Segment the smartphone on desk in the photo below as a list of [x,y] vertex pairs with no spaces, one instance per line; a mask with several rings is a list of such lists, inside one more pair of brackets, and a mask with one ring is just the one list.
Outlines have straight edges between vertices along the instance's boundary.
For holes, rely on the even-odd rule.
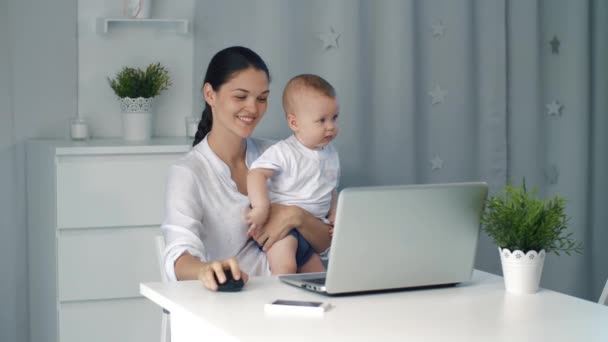
[[298,315],[321,316],[330,306],[329,302],[309,301],[291,300],[277,299],[270,303],[265,304],[265,313],[273,315]]

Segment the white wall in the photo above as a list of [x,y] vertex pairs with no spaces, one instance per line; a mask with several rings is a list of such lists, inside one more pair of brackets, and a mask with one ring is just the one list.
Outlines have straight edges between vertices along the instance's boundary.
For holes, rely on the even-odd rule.
[[[18,302],[25,299],[26,294],[22,287],[26,280],[25,273],[23,268],[24,262],[20,260],[25,255],[23,246],[24,236],[19,229],[17,216],[15,212],[16,206],[14,199],[17,193],[14,184],[16,178],[13,112],[11,98],[11,43],[8,31],[10,27],[8,20],[8,3],[1,1],[0,6],[0,190],[0,231],[2,238],[0,238],[0,300],[0,341],[12,341],[23,340],[24,334],[28,332],[25,328],[27,315]],[[16,247],[20,245],[16,241],[21,242],[21,250]]]
[[38,137],[67,138],[66,120],[76,109],[77,98],[76,83],[77,78],[76,29],[76,0],[58,0],[53,2],[8,0],[0,2],[0,187],[0,258],[0,341],[28,341],[27,256],[27,236],[25,206],[24,156],[23,143],[29,138]]

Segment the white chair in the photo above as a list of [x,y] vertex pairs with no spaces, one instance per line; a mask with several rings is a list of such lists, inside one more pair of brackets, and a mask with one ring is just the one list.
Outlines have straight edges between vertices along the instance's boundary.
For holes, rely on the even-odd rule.
[[[164,268],[163,255],[165,247],[165,243],[164,236],[160,235],[155,237],[155,242],[157,254],[157,262],[158,262],[161,279],[162,282],[169,282]],[[167,310],[163,309],[162,315],[161,330],[161,335],[160,342],[170,342],[170,314]]]
[[607,305],[608,307],[608,280],[607,280],[601,295],[600,296],[598,303],[603,305]]

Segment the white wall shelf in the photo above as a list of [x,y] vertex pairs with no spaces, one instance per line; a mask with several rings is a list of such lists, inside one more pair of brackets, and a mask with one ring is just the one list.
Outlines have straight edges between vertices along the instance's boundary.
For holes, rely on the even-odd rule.
[[99,34],[107,34],[109,30],[110,26],[123,25],[159,25],[171,27],[178,33],[183,34],[187,34],[189,31],[189,21],[185,19],[139,19],[117,18],[112,18],[100,17],[96,19],[95,31]]

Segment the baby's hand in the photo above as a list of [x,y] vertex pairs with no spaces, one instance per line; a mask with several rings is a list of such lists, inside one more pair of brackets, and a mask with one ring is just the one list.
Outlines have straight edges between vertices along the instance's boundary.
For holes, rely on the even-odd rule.
[[246,217],[246,221],[249,225],[248,235],[251,235],[251,232],[256,229],[263,226],[267,219],[269,214],[269,207],[254,207],[247,213]]
[[335,210],[331,210],[328,215],[328,220],[330,223],[332,227],[332,231],[333,229],[333,225],[335,224],[336,212]]
[[336,211],[334,210],[330,210],[330,211],[328,214],[327,219],[329,222],[330,228],[328,229],[329,237],[332,238],[333,238],[334,227],[336,215]]

